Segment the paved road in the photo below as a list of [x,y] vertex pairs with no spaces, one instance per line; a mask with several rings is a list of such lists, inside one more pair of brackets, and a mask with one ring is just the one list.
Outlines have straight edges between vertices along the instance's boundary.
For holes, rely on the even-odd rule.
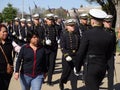
[[[59,90],[59,86],[58,82],[59,84],[59,80],[61,73],[62,69],[61,62],[61,53],[59,48],[58,53],[56,63],[55,71],[53,76],[53,80],[54,86],[49,86],[45,83],[43,84],[42,89],[43,90]],[[114,80],[115,83],[114,84],[115,90],[120,90],[120,56],[117,56],[116,54],[116,59],[115,64],[116,72]],[[16,81],[13,77],[10,84],[9,90],[21,90],[21,89],[19,81],[20,80]],[[103,83],[100,87],[100,90],[107,90],[107,78],[105,77],[104,81],[103,79]],[[78,90],[85,90],[84,87],[84,83],[80,80],[78,80]],[[65,86],[65,90],[71,90],[70,83],[70,81],[68,81],[68,82]]]

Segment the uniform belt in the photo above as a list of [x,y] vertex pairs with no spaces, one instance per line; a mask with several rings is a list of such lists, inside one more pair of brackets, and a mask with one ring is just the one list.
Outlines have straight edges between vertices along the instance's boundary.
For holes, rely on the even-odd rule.
[[91,63],[102,64],[100,65],[106,64],[106,62],[105,55],[97,55],[91,54],[93,55],[88,55],[88,61],[87,62]]

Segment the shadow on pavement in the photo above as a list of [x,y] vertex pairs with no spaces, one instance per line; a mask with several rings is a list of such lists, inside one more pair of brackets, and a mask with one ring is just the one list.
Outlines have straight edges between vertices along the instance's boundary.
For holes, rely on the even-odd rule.
[[85,86],[81,86],[83,87],[80,87],[76,90],[86,90]]
[[72,90],[68,88],[65,88],[67,89],[63,89],[66,90]]
[[63,63],[61,62],[56,62],[55,65],[61,65]]
[[[118,83],[114,85],[114,90],[120,90],[120,83]],[[84,85],[83,87],[80,87],[76,90],[86,90]],[[108,90],[108,88],[104,87],[100,87],[100,90]]]
[[55,69],[53,74],[60,74],[62,72],[62,68],[57,68]]
[[114,85],[115,90],[120,90],[120,83],[118,83]]
[[54,81],[53,82],[54,86],[55,84],[59,84],[59,79],[58,79]]
[[61,58],[56,58],[56,60],[61,60]]

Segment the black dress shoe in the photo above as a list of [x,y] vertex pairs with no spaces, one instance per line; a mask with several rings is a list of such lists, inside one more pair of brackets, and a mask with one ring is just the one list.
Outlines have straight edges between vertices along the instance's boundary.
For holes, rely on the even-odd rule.
[[60,82],[59,85],[60,90],[64,90],[64,84]]
[[47,82],[47,85],[51,86],[55,85],[51,82]]

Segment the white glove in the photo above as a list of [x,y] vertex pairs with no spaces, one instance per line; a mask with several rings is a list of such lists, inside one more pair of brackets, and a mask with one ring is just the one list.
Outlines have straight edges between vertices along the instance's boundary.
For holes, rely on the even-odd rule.
[[75,66],[74,68],[73,71],[74,69],[74,74],[77,76],[81,75],[79,74],[81,73],[77,73]]
[[59,45],[60,41],[60,40],[58,40],[57,42]]
[[15,41],[12,41],[12,46],[15,47],[18,45]]
[[47,39],[46,42],[47,45],[51,45],[51,40],[49,39]]
[[25,43],[27,41],[25,37],[24,39]]
[[73,59],[69,56],[67,56],[66,59],[66,61],[71,61]]
[[15,52],[19,53],[21,48],[20,46],[17,46],[14,48]]
[[15,35],[17,33],[13,32],[12,35]]
[[23,37],[19,36],[19,40],[23,39],[21,38]]
[[15,52],[19,53],[19,52],[21,48],[16,42],[12,41],[12,45],[14,48]]

